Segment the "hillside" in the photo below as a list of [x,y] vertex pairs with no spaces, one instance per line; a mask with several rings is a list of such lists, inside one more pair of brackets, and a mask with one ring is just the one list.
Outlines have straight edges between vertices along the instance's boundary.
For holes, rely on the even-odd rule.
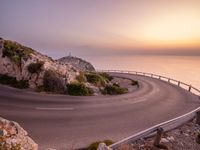
[[70,65],[69,64],[73,66],[75,68],[81,71],[95,71],[95,70],[94,66],[90,63],[80,58],[73,56],[65,56],[67,57],[63,57],[57,60],[59,62],[62,64],[66,64]]
[[19,81],[23,80],[28,82],[30,88],[34,88],[39,87],[43,85],[43,78],[47,71],[51,71],[55,73],[58,78],[58,80],[62,80],[65,84],[69,83],[75,79],[78,74],[79,76],[79,71],[71,66],[66,64],[64,65],[61,64],[51,58],[40,53],[28,47],[22,45],[16,42],[2,39],[0,39],[0,73],[4,75],[7,75],[11,77],[14,77]]
[[1,39],[0,40],[0,83],[12,86],[18,88],[30,88],[40,92],[44,91],[49,92],[73,95],[86,96],[93,95],[106,94],[113,95],[127,93],[128,89],[119,85],[111,76],[105,73],[100,73],[96,72],[93,66],[88,62],[79,58],[70,56],[64,57],[58,60],[54,60],[51,58],[36,51],[31,48],[22,45],[16,42],[8,40]]

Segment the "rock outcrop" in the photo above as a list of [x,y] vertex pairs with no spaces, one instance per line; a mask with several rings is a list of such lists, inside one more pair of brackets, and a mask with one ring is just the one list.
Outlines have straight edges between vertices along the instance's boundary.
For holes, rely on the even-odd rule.
[[100,143],[98,146],[97,150],[112,150],[112,149],[108,147],[105,143]]
[[[66,64],[62,64],[58,62],[47,56],[43,55],[40,53],[30,48],[24,46],[16,42],[5,40],[1,38],[0,41],[0,74],[2,74],[7,75],[12,77],[16,77],[17,80],[27,80],[29,84],[29,87],[34,89],[35,88],[43,85],[43,77],[45,73],[45,71],[50,70],[54,72],[60,76],[61,80],[62,80],[67,83],[68,83],[74,80],[79,73],[79,70],[74,68],[73,66]],[[27,68],[31,63],[37,63],[39,62],[43,62],[40,72],[30,73]]]
[[0,38],[0,83],[12,86],[18,88],[31,88],[40,91],[55,93],[84,96],[104,94],[123,94],[128,92],[127,88],[122,88],[115,84],[110,81],[114,78],[109,75],[105,73],[101,73],[95,72],[95,68],[88,62],[76,57],[70,56],[64,57],[58,60],[54,60],[51,58],[36,51],[31,48],[22,45],[16,42],[7,40]]
[[38,150],[38,145],[29,137],[27,132],[17,123],[13,121],[10,121],[0,117],[0,149],[9,149],[32,150]]
[[65,56],[67,57],[63,57],[57,60],[59,62],[62,64],[71,65],[78,70],[83,71],[95,71],[95,70],[94,66],[90,63],[80,58],[72,56]]

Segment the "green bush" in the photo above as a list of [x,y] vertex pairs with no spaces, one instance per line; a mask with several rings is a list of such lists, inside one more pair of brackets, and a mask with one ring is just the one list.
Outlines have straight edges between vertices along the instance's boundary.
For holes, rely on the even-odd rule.
[[15,42],[10,41],[6,40],[4,41],[3,56],[3,57],[7,56],[10,60],[14,62],[15,62],[18,66],[21,62],[22,57],[23,59],[27,59],[30,55],[31,51],[32,53],[33,51],[32,49],[21,45]]
[[61,76],[55,72],[50,70],[46,70],[48,71],[45,71],[43,79],[43,85],[44,91],[51,92],[60,93],[64,93],[64,84]]
[[73,82],[67,85],[67,92],[69,95],[80,96],[88,96],[93,95],[93,93],[92,89],[89,88],[85,86],[85,84],[81,82]]
[[5,75],[0,74],[0,83],[2,84],[9,85],[13,87],[22,89],[30,87],[29,86],[29,84],[27,80],[23,80],[17,81],[15,77],[12,77]]
[[91,143],[88,147],[87,150],[97,150],[98,146],[100,143],[104,143],[108,146],[114,143],[112,140],[106,140],[102,141],[99,141]]
[[106,85],[106,81],[104,77],[103,77],[99,74],[93,72],[91,73],[86,73],[85,75],[88,82],[100,87],[101,86],[105,86]]
[[42,69],[42,65],[43,67],[44,62],[40,61],[35,63],[30,63],[27,67],[28,71],[33,74],[34,73],[39,73]]
[[135,86],[139,86],[139,85],[138,81],[132,80],[131,81],[131,85]]
[[19,81],[18,81],[16,85],[13,86],[16,88],[18,88],[22,89],[30,87],[29,86],[29,84],[27,80],[21,80]]
[[196,138],[196,141],[199,145],[200,143],[200,133],[199,131]]
[[107,73],[103,72],[104,73],[100,73],[100,75],[109,81],[113,80],[113,77],[111,76]]
[[102,90],[102,94],[107,95],[108,94],[109,95],[113,95],[124,94],[128,92],[128,89],[127,88],[123,88],[118,86],[112,85],[108,85]]

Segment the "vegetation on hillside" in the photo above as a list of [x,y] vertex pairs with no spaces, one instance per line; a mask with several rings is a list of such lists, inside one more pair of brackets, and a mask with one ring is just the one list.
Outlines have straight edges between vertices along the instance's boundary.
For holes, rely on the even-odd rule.
[[15,77],[11,77],[7,75],[4,75],[0,74],[0,83],[2,84],[9,85],[13,87],[22,89],[30,87],[29,86],[29,84],[27,80],[23,80],[17,81]]
[[121,87],[118,85],[108,85],[102,90],[102,94],[107,95],[115,95],[124,94],[128,92],[128,89],[126,88]]
[[114,80],[112,79],[114,78],[107,73],[103,72],[104,73],[99,73],[103,78],[104,76],[104,80],[105,79],[108,81]]
[[86,87],[84,83],[80,82],[76,81],[78,82],[73,82],[67,85],[67,92],[69,95],[80,96],[88,96],[93,95],[93,93],[92,89],[88,88],[89,87]]
[[139,82],[134,80],[131,80],[131,85],[136,86],[140,87],[139,86]]
[[[127,88],[119,87],[121,86],[117,83],[115,83],[109,82],[113,80],[113,77],[106,73],[89,72],[84,72],[86,73],[81,72],[79,76],[77,76],[76,80],[82,83],[87,82],[91,83],[92,84],[101,88],[101,93],[105,95],[113,95],[124,94],[128,92],[128,90]],[[131,80],[131,85],[135,85],[139,86],[138,81]]]
[[106,85],[107,81],[105,77],[103,76],[101,76],[101,74],[94,72],[89,72],[91,73],[87,73],[85,74],[87,81],[88,82],[96,86],[100,87],[104,86],[103,87]]
[[18,65],[22,64],[21,63],[22,58],[24,59],[28,59],[28,58],[33,51],[32,49],[21,45],[15,42],[10,41],[6,40],[4,42],[3,53],[3,57],[5,57],[5,56],[9,58],[12,61]]
[[94,85],[105,86],[105,84],[113,79],[113,77],[106,73],[89,72],[88,72],[80,72],[80,75],[75,78],[80,82],[88,82],[94,84]]
[[33,74],[34,73],[39,73],[42,69],[43,64],[44,66],[44,62],[40,61],[35,63],[30,63],[27,67],[28,71]]
[[51,92],[60,93],[64,93],[65,90],[63,81],[60,76],[60,75],[55,72],[51,70],[46,70],[48,71],[45,71],[43,79],[43,87],[44,91]]

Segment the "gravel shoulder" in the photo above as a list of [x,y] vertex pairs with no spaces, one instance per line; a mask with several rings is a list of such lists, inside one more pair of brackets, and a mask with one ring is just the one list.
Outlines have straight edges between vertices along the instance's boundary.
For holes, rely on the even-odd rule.
[[155,136],[150,138],[137,140],[136,142],[132,143],[129,145],[124,145],[119,149],[122,150],[128,150],[126,149],[133,150],[157,150],[161,149],[172,150],[200,150],[200,144],[199,144],[196,142],[198,134],[199,132],[200,134],[200,125],[195,124],[195,119],[194,119],[189,122],[175,129],[168,132],[164,133],[162,138],[161,139],[161,147],[159,148],[153,146],[153,141],[154,143]]

